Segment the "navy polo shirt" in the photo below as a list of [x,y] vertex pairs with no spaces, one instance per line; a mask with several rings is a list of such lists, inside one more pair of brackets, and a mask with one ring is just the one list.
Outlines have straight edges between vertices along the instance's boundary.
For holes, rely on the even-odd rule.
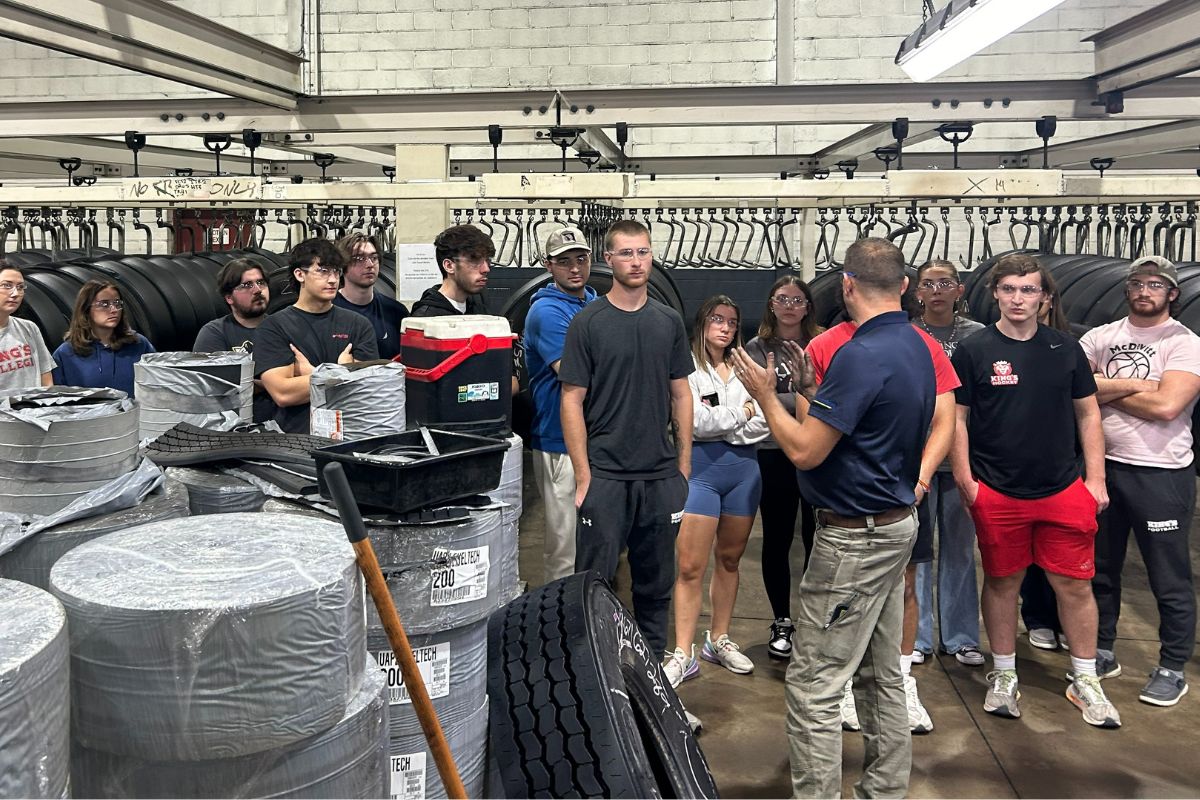
[[813,505],[844,516],[865,516],[914,503],[921,456],[934,409],[936,391],[934,371],[929,349],[903,311],[880,314],[859,326],[851,340],[836,351],[808,414],[842,432],[842,436],[822,464],[812,469],[797,471],[801,494]]

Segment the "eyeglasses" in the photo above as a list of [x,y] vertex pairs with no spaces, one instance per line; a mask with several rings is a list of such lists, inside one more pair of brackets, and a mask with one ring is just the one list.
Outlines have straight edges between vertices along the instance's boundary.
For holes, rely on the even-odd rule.
[[551,265],[562,268],[577,267],[582,268],[588,265],[591,256],[584,254],[572,257],[562,256],[552,257],[548,259]]
[[256,288],[260,289],[265,288],[269,285],[268,281],[264,279],[259,279],[255,280],[250,280],[237,284],[233,289],[240,291],[248,291]]
[[12,295],[15,294],[24,294],[26,290],[26,283],[15,284],[10,282],[4,282],[0,284],[0,293]]
[[303,271],[314,273],[318,278],[327,279],[333,277],[341,278],[343,274],[343,270],[338,268],[332,268],[321,266],[318,266],[309,268]]
[[625,248],[617,251],[608,251],[611,255],[620,260],[625,261],[629,261],[635,258],[644,259],[652,256],[653,252],[652,248]]
[[714,314],[707,317],[707,321],[712,324],[719,327],[731,327],[736,329],[739,324],[739,320],[736,318],[727,318],[717,314]]
[[918,288],[922,290],[929,291],[937,290],[948,291],[958,286],[959,282],[949,279],[941,279],[936,282],[932,280],[923,280],[918,283]]
[[[1143,282],[1139,280],[1127,280],[1126,285],[1127,289],[1132,292],[1139,292],[1146,289],[1154,293],[1160,292],[1172,288],[1167,283],[1160,281],[1155,281]],[[4,288],[1,284],[0,288]]]
[[997,286],[997,291],[1002,295],[1011,297],[1019,292],[1023,297],[1036,297],[1044,292],[1043,288],[1030,285],[1016,286],[1005,284]]
[[771,299],[774,305],[785,308],[790,307],[804,308],[808,306],[808,302],[806,298],[802,297],[782,296],[776,296]]
[[123,309],[125,304],[122,300],[100,300],[92,303],[92,307],[104,310],[110,310],[112,309],[119,310]]
[[351,259],[351,263],[356,264],[378,264],[380,260],[378,254],[365,255],[361,254],[359,255],[354,255]]
[[458,264],[464,264],[469,267],[477,269],[482,269],[486,267],[490,272],[492,266],[492,262],[490,258],[475,259],[461,256],[448,259]]

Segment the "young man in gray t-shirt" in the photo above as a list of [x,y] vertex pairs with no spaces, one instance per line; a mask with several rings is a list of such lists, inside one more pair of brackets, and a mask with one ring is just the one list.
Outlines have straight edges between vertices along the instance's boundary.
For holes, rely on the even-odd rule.
[[51,385],[54,362],[37,325],[27,320],[11,316],[21,307],[25,293],[25,283],[23,273],[0,259],[0,389],[31,388]]

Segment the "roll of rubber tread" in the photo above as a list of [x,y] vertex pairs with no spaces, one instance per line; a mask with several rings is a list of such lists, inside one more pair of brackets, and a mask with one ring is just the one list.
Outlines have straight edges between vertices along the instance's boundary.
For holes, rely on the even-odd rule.
[[76,498],[136,468],[138,460],[137,409],[134,405],[123,411],[114,400],[110,413],[101,416],[75,419],[67,407],[51,415],[49,429],[8,415],[0,415],[0,509],[20,514],[44,516],[62,509]]
[[395,256],[385,254],[380,256],[379,280],[387,287],[389,297],[395,298],[397,281]]
[[76,277],[59,273],[54,268],[38,267],[31,267],[24,270],[24,277],[27,285],[32,283],[42,288],[58,307],[60,311],[69,320],[73,312],[74,303],[83,284]]
[[209,258],[198,256],[176,256],[172,259],[192,277],[198,278],[200,283],[206,287],[205,294],[194,297],[193,301],[197,308],[198,315],[207,314],[209,318],[205,322],[223,316],[229,312],[229,307],[218,292],[217,276],[222,265]]
[[23,250],[4,254],[3,258],[12,265],[23,268],[45,263],[49,262],[53,260],[48,251]]
[[292,515],[232,514],[182,518],[151,523],[100,537],[65,554],[51,570],[51,588],[67,610],[71,642],[72,736],[83,747],[155,761],[189,761],[230,758],[288,746],[327,730],[343,717],[348,703],[361,686],[364,670],[365,631],[362,613],[362,586],[354,555],[339,524]]
[[195,310],[188,298],[186,291],[172,275],[139,258],[125,261],[111,261],[99,262],[121,273],[136,273],[156,288],[173,318],[176,326],[173,339],[176,347],[182,346],[190,349],[192,341],[182,344],[191,331],[194,340],[194,334],[202,324],[197,319]]
[[[487,620],[440,632],[409,636],[409,642],[422,673],[427,692],[443,728],[457,726],[477,711],[487,698]],[[367,646],[372,658],[370,662],[386,680],[390,707],[389,737],[393,739],[420,738],[422,734],[419,721],[406,689],[388,639],[383,629],[367,630]]]
[[117,283],[122,288],[124,297],[132,296],[138,298],[147,318],[146,327],[138,328],[155,346],[164,349],[173,349],[178,346],[177,335],[179,324],[172,312],[171,306],[155,284],[139,272],[125,268],[117,262],[106,260],[99,260],[86,265],[104,279]]
[[70,721],[67,617],[61,604],[45,591],[18,581],[0,580],[0,604],[4,620],[0,636],[0,798],[62,798],[70,795],[69,769]]
[[178,481],[167,479],[161,487],[148,495],[141,503],[126,509],[71,522],[44,530],[20,543],[12,549],[0,555],[0,577],[24,582],[42,589],[49,590],[51,568],[66,553],[78,546],[108,533],[151,522],[189,516],[188,493],[186,487]]
[[524,594],[494,614],[489,622],[489,696],[491,703],[491,743],[507,797],[716,797],[717,789],[679,701],[659,666],[659,655],[646,644],[635,621],[599,575],[589,571],[564,578]]
[[349,441],[394,433],[402,433],[406,428],[405,406],[406,396],[405,367],[396,361],[351,370],[340,364],[317,364],[310,376],[310,404],[314,421],[312,433],[316,436],[323,411],[328,416],[338,413],[342,441]]
[[[144,334],[152,341],[162,341],[161,335],[169,332],[161,327],[157,320],[152,319],[147,308],[147,302],[141,294],[130,290],[129,285],[121,285],[121,295],[125,304],[124,315],[133,329]],[[109,281],[111,277],[87,264],[60,263],[55,265],[59,272],[71,275],[82,282],[93,280]],[[122,280],[118,285],[126,283]]]
[[180,422],[188,422],[199,427],[227,427],[230,417],[252,423],[253,401],[253,362],[250,355],[238,352],[194,353],[189,351],[149,353],[134,365],[135,388],[140,408],[139,430],[141,439],[154,438]]
[[825,328],[831,327],[837,320],[841,312],[837,299],[840,290],[842,271],[838,269],[819,272],[809,284],[813,297],[814,312],[817,317],[818,324]]
[[78,747],[73,748],[71,766],[72,783],[76,796],[102,798],[195,798],[228,797],[282,798],[376,798],[389,796],[388,715],[387,694],[383,674],[368,667],[360,689],[353,697],[340,721],[328,730],[290,746],[229,759],[198,761],[149,761]]
[[1116,284],[1123,284],[1128,272],[1129,264],[1121,260],[1114,263],[1100,264],[1080,279],[1073,282],[1070,291],[1062,293],[1063,311],[1071,322],[1082,323],[1088,314],[1102,297]]
[[510,446],[504,457],[501,479],[497,489],[488,495],[494,500],[506,504],[502,512],[503,535],[498,563],[501,574],[501,602],[507,602],[517,596],[519,583],[519,524],[523,509],[523,467],[524,443],[520,436],[513,434],[508,440]]
[[32,321],[37,325],[48,348],[52,352],[63,341],[69,325],[69,314],[64,314],[56,302],[40,285],[27,281],[24,301],[16,316]]
[[210,514],[247,513],[262,511],[267,496],[256,486],[242,479],[219,472],[186,467],[170,467],[165,471],[168,477],[184,485],[188,494],[190,515],[195,516]]
[[261,261],[264,267],[269,271],[282,267],[286,267],[287,263],[286,255],[263,249],[257,248],[248,248],[237,251],[238,257],[245,257],[255,259]]
[[[432,756],[428,752],[424,736],[418,731],[415,736],[391,739],[389,748],[391,767],[391,796],[405,798],[423,798],[430,800],[446,798],[447,794]],[[489,704],[486,699],[481,706],[456,726],[443,725],[443,732],[468,797],[483,797],[486,780],[487,758],[489,739]],[[402,770],[402,765],[408,765],[408,770]]]
[[[144,261],[158,268],[162,272],[171,273],[185,293],[185,301],[192,305],[197,321],[197,330],[207,322],[227,312],[223,299],[217,297],[215,283],[208,280],[198,272],[194,264],[189,263],[186,258],[159,256],[149,256]],[[215,304],[218,299],[222,305],[219,311]],[[133,257],[126,257],[126,261],[140,260]],[[193,337],[196,331],[189,332]]]

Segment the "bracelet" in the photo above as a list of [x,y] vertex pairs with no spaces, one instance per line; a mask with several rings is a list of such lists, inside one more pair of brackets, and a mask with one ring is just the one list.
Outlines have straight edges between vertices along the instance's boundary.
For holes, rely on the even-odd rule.
[[918,478],[917,483],[927,494],[930,490],[930,485],[923,480]]

